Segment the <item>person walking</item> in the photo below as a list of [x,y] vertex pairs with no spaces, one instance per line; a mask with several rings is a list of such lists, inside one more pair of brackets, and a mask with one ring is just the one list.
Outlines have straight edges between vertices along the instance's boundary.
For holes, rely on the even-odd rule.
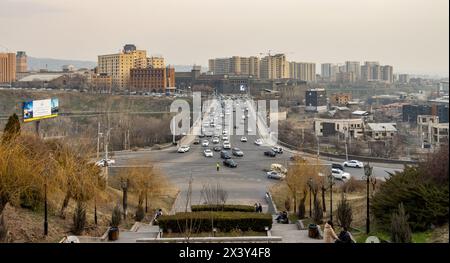
[[324,243],[333,243],[337,240],[339,240],[339,239],[336,234],[334,230],[332,220],[331,222],[330,220],[326,222],[324,226],[324,231],[323,235]]
[[262,207],[261,203],[258,203],[258,212],[261,213],[262,213],[263,208]]
[[220,165],[218,161],[216,164],[216,169],[218,173],[220,169]]

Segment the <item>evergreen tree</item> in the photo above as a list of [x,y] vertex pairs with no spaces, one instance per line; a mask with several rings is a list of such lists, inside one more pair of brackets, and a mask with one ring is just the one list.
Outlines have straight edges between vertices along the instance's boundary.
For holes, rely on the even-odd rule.
[[2,138],[2,142],[4,143],[9,141],[20,134],[20,130],[21,130],[19,118],[15,113],[9,117],[6,126],[5,126]]

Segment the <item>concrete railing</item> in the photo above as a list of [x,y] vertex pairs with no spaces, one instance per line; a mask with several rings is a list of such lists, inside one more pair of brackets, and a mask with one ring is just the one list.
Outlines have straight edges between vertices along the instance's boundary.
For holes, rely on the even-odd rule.
[[235,242],[240,243],[244,242],[257,243],[264,243],[281,242],[283,237],[277,236],[249,236],[247,237],[202,237],[180,238],[140,238],[135,241],[138,243],[231,243]]
[[265,198],[268,204],[268,213],[274,214],[278,214],[278,211],[274,201],[273,202],[272,194],[271,196],[270,192],[267,192],[265,196]]

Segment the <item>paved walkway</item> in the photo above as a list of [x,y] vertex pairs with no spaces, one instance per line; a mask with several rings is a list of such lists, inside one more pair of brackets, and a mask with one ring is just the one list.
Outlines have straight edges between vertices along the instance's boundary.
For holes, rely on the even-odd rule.
[[281,244],[282,243],[323,243],[323,239],[313,239],[308,237],[308,230],[298,230],[297,225],[295,224],[280,224],[275,221],[272,226],[272,231],[271,229],[272,236],[281,236],[282,238]]

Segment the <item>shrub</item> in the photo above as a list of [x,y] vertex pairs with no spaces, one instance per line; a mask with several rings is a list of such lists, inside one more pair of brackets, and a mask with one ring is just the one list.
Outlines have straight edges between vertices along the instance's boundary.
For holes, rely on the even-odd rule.
[[351,193],[356,191],[359,190],[365,189],[365,182],[361,181],[357,181],[354,177],[352,177],[344,183],[341,187],[342,191],[345,193]]
[[203,212],[178,213],[174,215],[161,216],[159,220],[159,226],[166,232],[170,231],[175,232],[185,232],[186,222],[193,222],[196,229],[192,230],[196,232],[209,232],[213,228],[212,223],[214,221],[214,227],[223,232],[229,232],[235,229],[239,229],[242,231],[247,231],[251,230],[259,232],[265,231],[265,227],[271,228],[272,224],[272,216],[269,214],[242,212]]
[[84,203],[80,201],[78,201],[74,212],[73,219],[73,233],[77,235],[79,235],[83,232],[86,225],[86,207]]
[[210,211],[214,211],[233,212],[255,212],[255,208],[254,206],[246,205],[192,205],[191,207],[191,211],[193,212]]
[[141,222],[144,218],[145,217],[145,213],[144,209],[142,205],[139,205],[137,208],[136,212],[135,219],[137,222]]
[[22,193],[20,197],[20,206],[23,208],[29,209],[33,211],[36,211],[41,205],[44,200],[42,199],[44,199],[39,189],[35,189],[30,189],[29,193],[28,194]]
[[119,205],[116,205],[113,210],[112,212],[111,223],[111,227],[118,227],[120,225],[122,218],[122,213]]
[[393,213],[391,217],[391,241],[395,243],[411,243],[412,238],[411,234],[411,230],[408,223],[408,216],[405,211],[404,207],[402,203],[398,206],[398,211]]
[[344,194],[342,194],[342,198],[338,204],[337,211],[337,217],[338,223],[340,226],[350,228],[353,219],[352,214],[352,209],[349,203]]

